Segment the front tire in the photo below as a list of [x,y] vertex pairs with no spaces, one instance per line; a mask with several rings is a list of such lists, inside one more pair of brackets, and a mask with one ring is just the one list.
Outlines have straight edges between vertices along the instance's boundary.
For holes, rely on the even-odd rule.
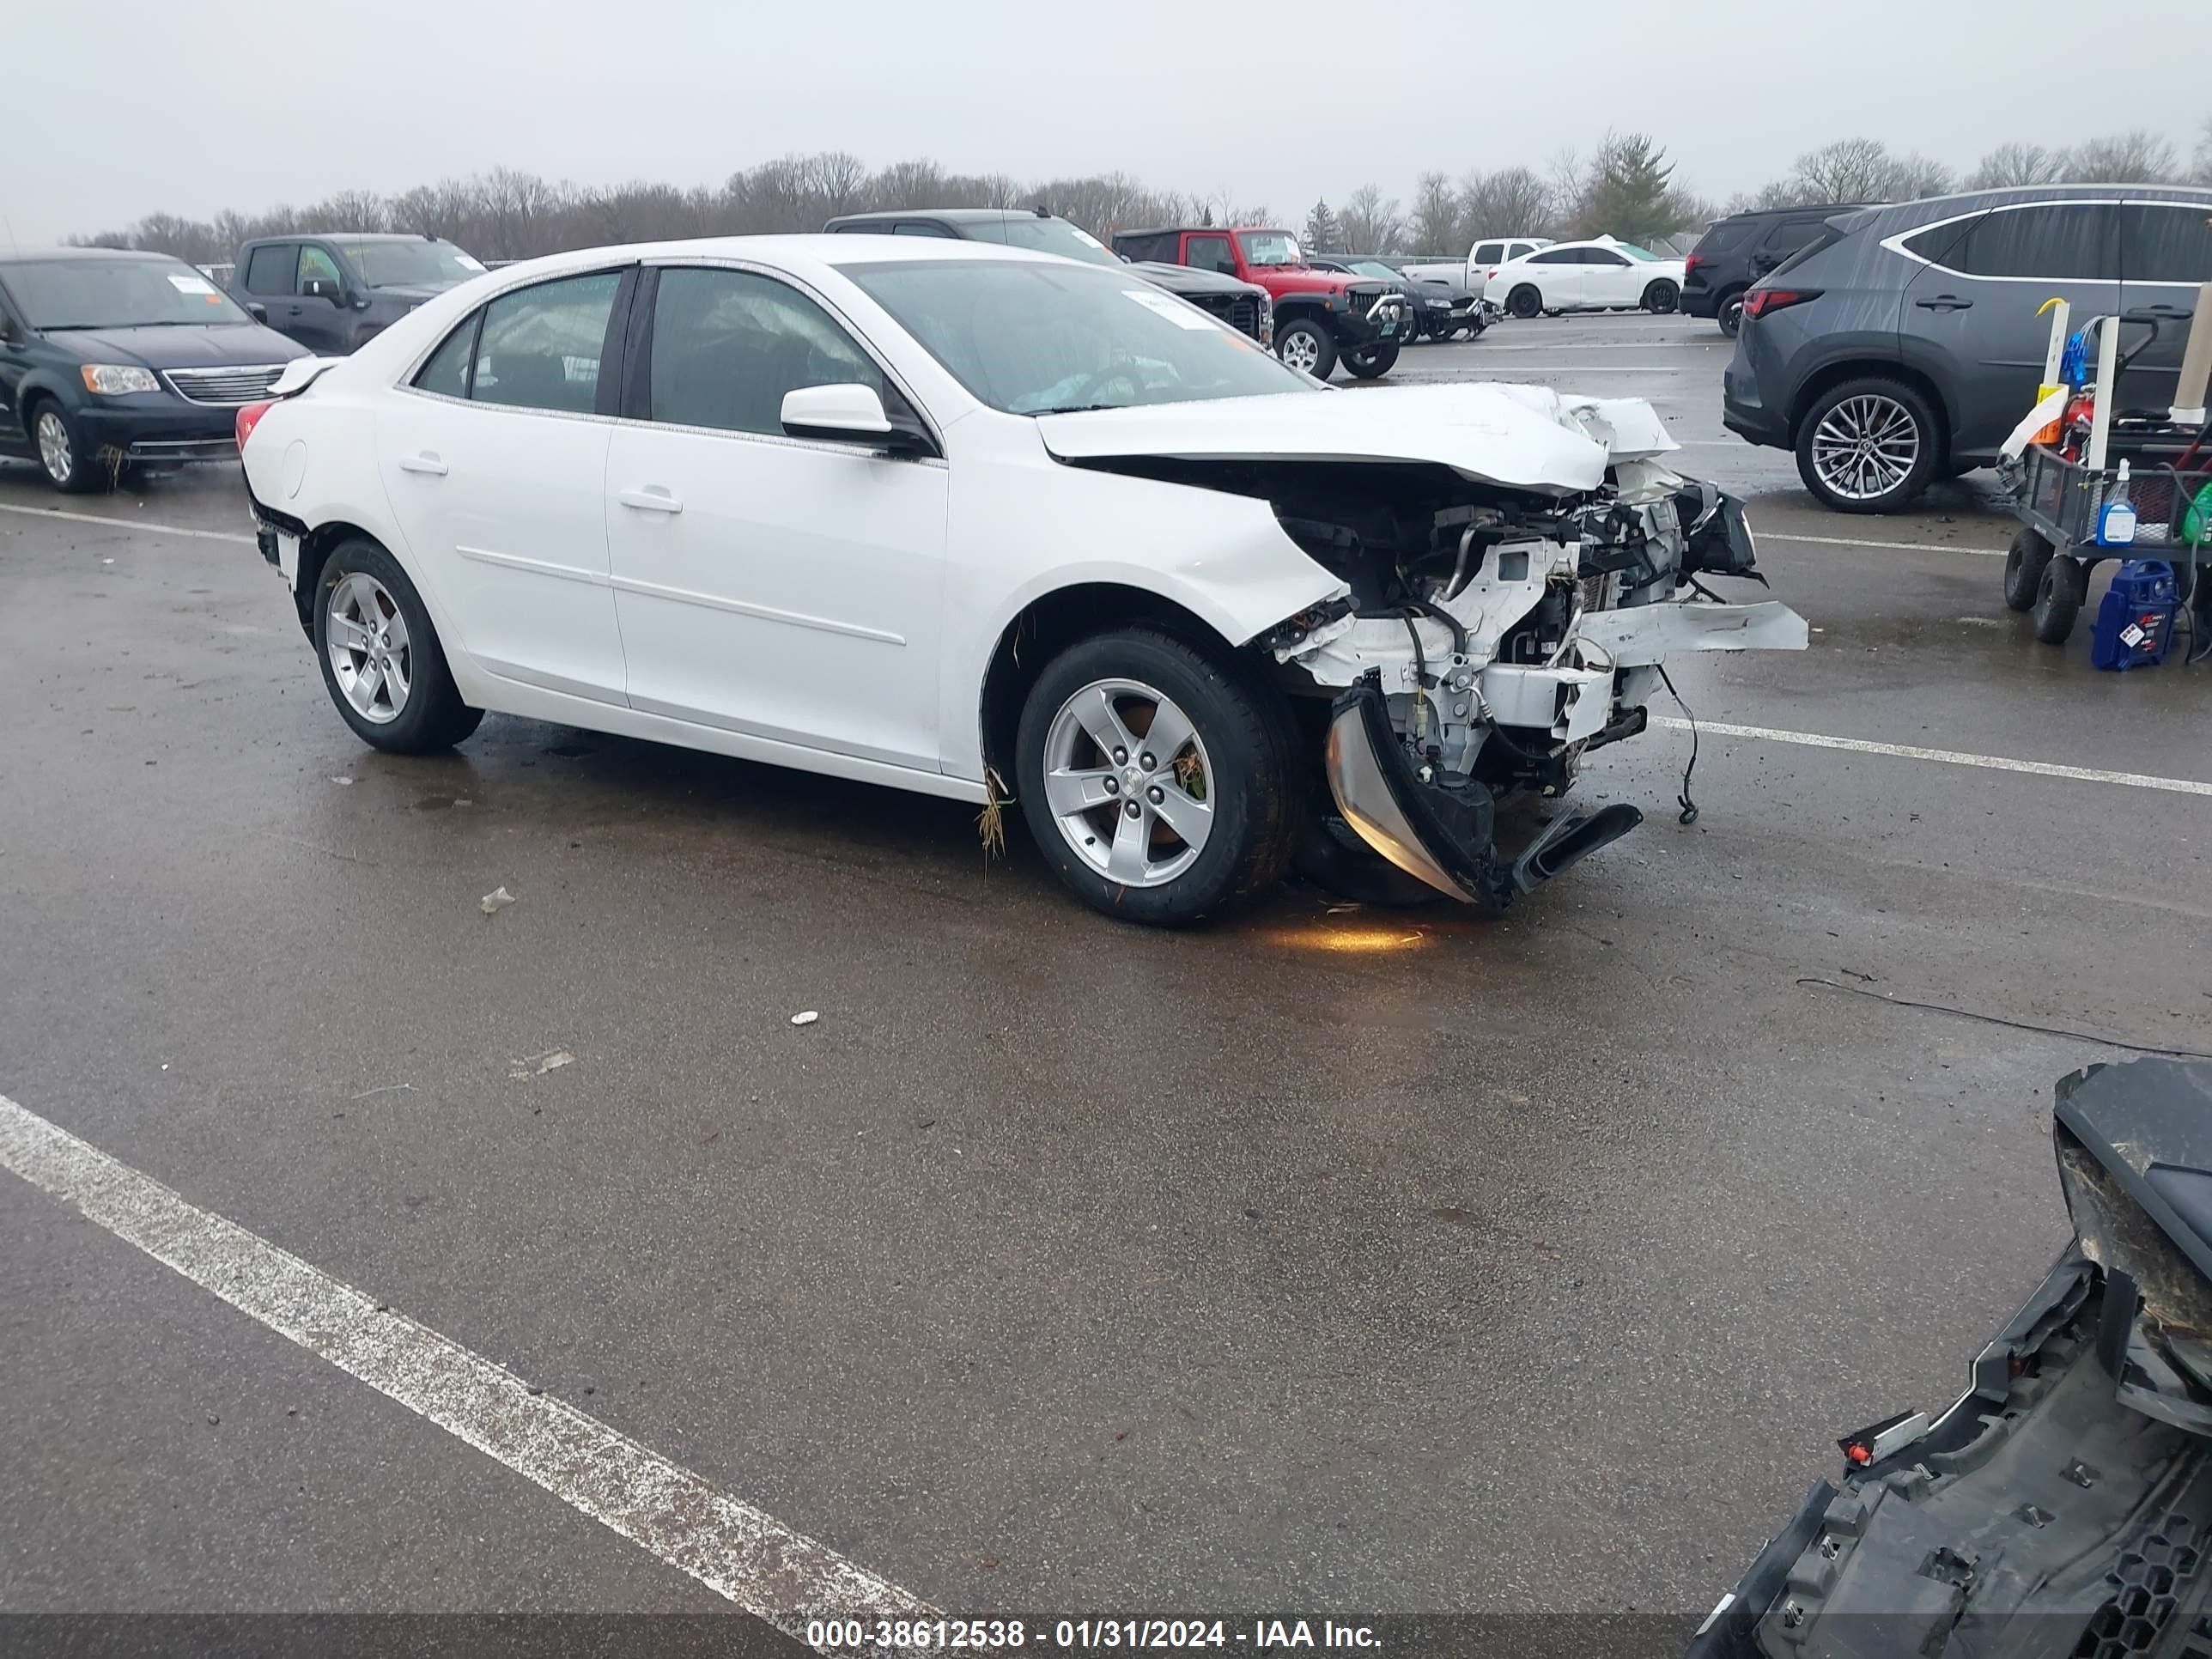
[[1640,300],[1641,309],[1656,315],[1671,314],[1676,310],[1680,301],[1680,288],[1672,280],[1662,279],[1649,283]]
[[1300,370],[1317,380],[1327,381],[1337,364],[1337,348],[1326,329],[1315,319],[1302,317],[1276,327],[1275,354],[1288,366]]
[[89,451],[76,422],[58,401],[48,397],[35,403],[30,413],[29,429],[40,467],[52,487],[65,494],[89,494],[112,487],[113,475],[101,465],[100,458]]
[[1506,302],[1506,309],[1510,315],[1521,320],[1533,319],[1543,312],[1541,291],[1533,284],[1522,284],[1511,289]]
[[1346,366],[1355,377],[1364,380],[1376,379],[1387,373],[1398,362],[1401,346],[1394,343],[1370,348],[1358,349],[1346,353],[1343,360]]
[[1043,859],[1085,904],[1115,918],[1156,926],[1186,926],[1273,887],[1286,869],[1297,826],[1289,750],[1291,725],[1264,688],[1167,633],[1132,626],[1076,642],[1046,666],[1025,701],[1016,737],[1017,787],[1025,821]]
[[364,538],[356,538],[334,549],[322,568],[316,592],[314,641],[327,690],[343,719],[365,743],[390,753],[422,754],[448,749],[474,732],[483,714],[462,702],[426,608],[405,572],[384,548]]
[[1936,474],[1943,446],[1941,425],[1921,392],[1902,382],[1877,376],[1846,380],[1820,396],[1801,421],[1795,447],[1802,480],[1816,499],[1833,511],[1856,514],[1884,514],[1902,509],[1919,495]]

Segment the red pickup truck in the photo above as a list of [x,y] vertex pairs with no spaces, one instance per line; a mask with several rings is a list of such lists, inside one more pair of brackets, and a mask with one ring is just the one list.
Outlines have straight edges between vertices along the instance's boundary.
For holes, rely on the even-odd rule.
[[1273,296],[1275,350],[1285,363],[1326,380],[1340,359],[1355,376],[1377,378],[1392,368],[1411,329],[1412,306],[1401,289],[1378,281],[1308,266],[1291,232],[1257,227],[1181,227],[1116,233],[1113,251],[1130,259],[1169,263],[1220,272],[1262,287]]

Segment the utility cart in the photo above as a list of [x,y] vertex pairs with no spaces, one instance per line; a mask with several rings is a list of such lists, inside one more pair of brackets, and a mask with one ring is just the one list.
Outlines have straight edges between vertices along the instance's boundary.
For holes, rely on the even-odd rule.
[[[2179,380],[2176,404],[2160,410],[2118,411],[2112,393],[2124,373],[2175,319],[2172,313],[2137,312],[2093,319],[2078,339],[2069,336],[2066,304],[2056,301],[2043,398],[2015,437],[2015,459],[2006,465],[2014,515],[2021,522],[2004,562],[2003,594],[2009,608],[2031,613],[2039,640],[2063,644],[2072,633],[2096,564],[2107,560],[2161,559],[2172,564],[2202,633],[2212,633],[2212,571],[2199,572],[2199,562],[2212,560],[2212,427],[2204,407],[2208,374],[2212,374],[2212,283],[2201,291]],[[2124,353],[2122,330],[2144,331]],[[2087,373],[2089,352],[2094,352],[2094,375]]]

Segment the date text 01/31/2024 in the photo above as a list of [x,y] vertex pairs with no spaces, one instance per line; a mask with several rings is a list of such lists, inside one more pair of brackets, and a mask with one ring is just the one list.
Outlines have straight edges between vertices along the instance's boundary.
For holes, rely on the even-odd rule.
[[832,1620],[808,1621],[805,1639],[816,1651],[995,1651],[1035,1647],[1062,1650],[1222,1649],[1234,1645],[1255,1653],[1305,1649],[1370,1650],[1382,1646],[1371,1626],[1297,1619],[1256,1620],[1243,1626],[1219,1620],[1179,1619],[1059,1620],[1048,1625],[1042,1620],[939,1619],[886,1620]]

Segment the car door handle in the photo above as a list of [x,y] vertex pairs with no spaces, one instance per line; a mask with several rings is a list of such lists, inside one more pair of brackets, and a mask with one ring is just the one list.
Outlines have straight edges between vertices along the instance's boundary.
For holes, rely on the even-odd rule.
[[1946,312],[1971,308],[1974,301],[1946,295],[1914,302],[1919,308]]
[[449,469],[447,465],[434,453],[424,452],[401,458],[398,464],[401,471],[433,477],[443,477],[447,475]]
[[623,489],[618,492],[617,498],[621,504],[636,509],[676,514],[683,511],[682,501],[665,487],[656,485]]

